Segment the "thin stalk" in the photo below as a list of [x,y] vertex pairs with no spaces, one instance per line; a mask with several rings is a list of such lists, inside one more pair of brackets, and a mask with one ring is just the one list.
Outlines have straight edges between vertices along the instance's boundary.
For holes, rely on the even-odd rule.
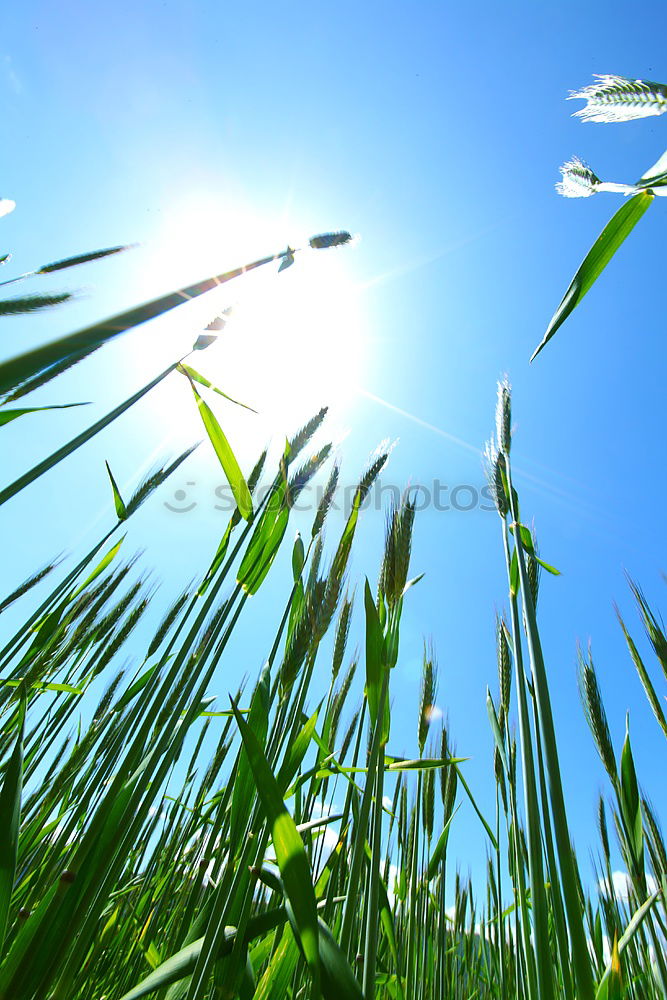
[[514,525],[522,605],[526,622],[526,634],[548,778],[555,834],[564,893],[564,899],[571,939],[574,969],[579,1000],[594,1000],[595,988],[579,899],[579,893],[568,828],[548,683],[535,612],[520,535],[520,522],[517,499],[512,484],[510,458],[505,455],[511,515]]

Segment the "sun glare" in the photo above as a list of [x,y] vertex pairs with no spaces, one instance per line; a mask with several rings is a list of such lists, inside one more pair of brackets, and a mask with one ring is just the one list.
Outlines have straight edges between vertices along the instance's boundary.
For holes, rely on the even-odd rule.
[[[256,417],[203,390],[222,424],[230,420],[236,435],[265,441],[289,434],[323,405],[331,407],[330,432],[342,436],[357,386],[362,380],[365,341],[361,289],[353,283],[348,249],[311,250],[308,246],[309,233],[297,234],[293,223],[276,221],[264,222],[238,210],[191,204],[172,216],[152,246],[145,246],[147,265],[139,293],[144,299],[285,249],[287,245],[307,248],[295,255],[294,265],[278,274],[278,262],[265,265],[176,310],[159,321],[160,364],[183,355],[210,321],[221,315],[224,325],[211,347],[193,353],[186,362],[230,396],[258,410]],[[152,415],[166,433],[171,427],[175,441],[202,430],[184,378],[160,393]],[[142,336],[137,348],[144,360],[156,350],[156,336]]]

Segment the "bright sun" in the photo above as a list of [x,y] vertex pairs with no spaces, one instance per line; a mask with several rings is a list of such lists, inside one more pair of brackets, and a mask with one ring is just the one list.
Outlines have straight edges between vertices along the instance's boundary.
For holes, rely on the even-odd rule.
[[[293,266],[280,273],[275,262],[234,280],[180,308],[160,320],[160,362],[182,356],[210,320],[227,310],[226,324],[213,345],[192,355],[186,362],[229,395],[257,409],[257,417],[205,391],[206,397],[224,426],[232,428],[236,445],[277,438],[291,433],[323,405],[331,408],[330,433],[341,435],[358,386],[363,377],[365,335],[360,287],[352,281],[347,248],[297,252]],[[236,208],[190,203],[172,214],[153,245],[144,248],[146,261],[138,294],[144,299],[284,249],[288,241],[292,247],[307,246],[310,233],[295,235],[295,226],[287,220],[261,221]],[[201,436],[201,426],[186,380],[172,376],[153,404],[153,417],[173,442]],[[156,339],[153,335],[141,338],[136,350],[154,355]]]

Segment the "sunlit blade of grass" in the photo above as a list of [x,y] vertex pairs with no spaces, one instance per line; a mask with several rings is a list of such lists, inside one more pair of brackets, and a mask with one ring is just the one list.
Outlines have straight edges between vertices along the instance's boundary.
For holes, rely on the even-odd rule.
[[72,408],[91,404],[89,403],[70,403],[68,404],[56,404],[48,406],[21,408],[8,408],[4,407],[0,408],[0,427],[26,414],[51,410]]
[[580,266],[572,280],[559,306],[549,323],[545,335],[531,357],[531,363],[573,311],[595,282],[616,252],[651,204],[654,196],[650,190],[636,195],[626,201],[607,224]]
[[214,414],[197,391],[191,378],[190,382],[202,421],[230,486],[240,514],[247,521],[253,513],[252,499],[246,482],[231,447]]
[[10,902],[15,878],[18,848],[23,776],[23,750],[26,709],[26,698],[23,688],[20,697],[20,705],[16,725],[17,734],[13,748],[5,766],[0,795],[0,829],[2,833],[0,841],[0,953],[2,953],[9,915]]
[[320,985],[317,912],[310,872],[302,841],[282,799],[279,787],[271,771],[261,746],[240,713],[235,711],[237,722],[254,776],[258,794],[272,832],[272,839],[286,894],[292,907],[300,941],[313,979],[313,996],[318,997]]
[[234,399],[215,386],[207,379],[188,365],[180,363],[178,367],[189,379],[210,389],[229,401],[250,411],[256,413],[257,411],[245,404]]
[[117,516],[120,522],[126,520],[128,515],[127,508],[123,500],[117,485],[107,461],[105,463],[112,489],[114,504]]
[[[164,988],[190,975],[194,970],[203,946],[203,937],[187,946],[163,963],[139,985],[122,996],[121,1000],[135,1000]],[[246,943],[261,935],[265,934],[287,921],[287,915],[284,907],[279,907],[251,919],[246,930],[245,939]],[[236,938],[236,928],[225,928],[225,934],[219,945],[216,958],[219,958],[230,952]]]
[[[555,837],[560,865],[564,899],[572,945],[573,964],[579,997],[583,1000],[593,1000],[594,990],[589,951],[586,941],[579,901],[579,893],[566,814],[552,712],[546,672],[532,598],[530,591],[523,545],[518,534],[516,548],[523,610],[526,622],[526,629],[531,668],[548,778]],[[511,513],[514,523],[519,524],[518,502],[512,484],[509,455],[505,454]]]

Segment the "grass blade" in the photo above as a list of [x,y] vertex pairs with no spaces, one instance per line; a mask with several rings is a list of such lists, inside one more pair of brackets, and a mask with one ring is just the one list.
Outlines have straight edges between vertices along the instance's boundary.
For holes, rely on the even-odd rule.
[[79,406],[90,405],[89,401],[80,403],[58,404],[47,406],[23,408],[4,408],[0,409],[0,427],[25,414],[50,410],[70,408]]
[[21,689],[20,702],[16,741],[6,767],[0,798],[0,880],[0,950],[2,949],[8,922],[9,912],[17,861],[23,773],[23,747],[26,707],[25,689]]
[[[193,972],[200,954],[204,940],[203,936],[188,945],[160,965],[143,981],[124,995],[120,1000],[140,1000],[140,998],[164,988],[184,978]],[[244,938],[247,943],[257,936],[265,934],[287,920],[287,914],[282,906],[259,915],[249,920]],[[235,928],[227,927],[216,956],[220,958],[230,953],[234,944],[236,936]]]
[[278,784],[270,768],[260,744],[232,699],[232,705],[249,762],[252,769],[261,803],[271,828],[273,844],[285,891],[291,905],[302,948],[313,979],[313,997],[318,997],[320,989],[320,966],[318,944],[318,925],[317,910],[310,869],[302,840],[291,817],[284,804]]
[[580,266],[550,322],[543,339],[534,352],[530,360],[532,362],[569,316],[595,282],[616,252],[651,204],[655,196],[649,189],[634,196],[627,200],[607,224]]
[[254,413],[258,413],[255,409],[239,401],[234,399],[215,386],[207,379],[188,365],[182,363],[178,365],[178,370],[185,374],[191,381],[195,381],[200,384],[210,389],[229,401]]
[[126,519],[128,515],[127,509],[107,461],[105,463],[108,475],[111,483],[113,494],[114,504],[119,521],[122,521]]
[[229,483],[240,514],[245,520],[249,520],[253,513],[252,500],[248,486],[229,443],[215,416],[198,392],[190,378],[190,383],[207,433]]

